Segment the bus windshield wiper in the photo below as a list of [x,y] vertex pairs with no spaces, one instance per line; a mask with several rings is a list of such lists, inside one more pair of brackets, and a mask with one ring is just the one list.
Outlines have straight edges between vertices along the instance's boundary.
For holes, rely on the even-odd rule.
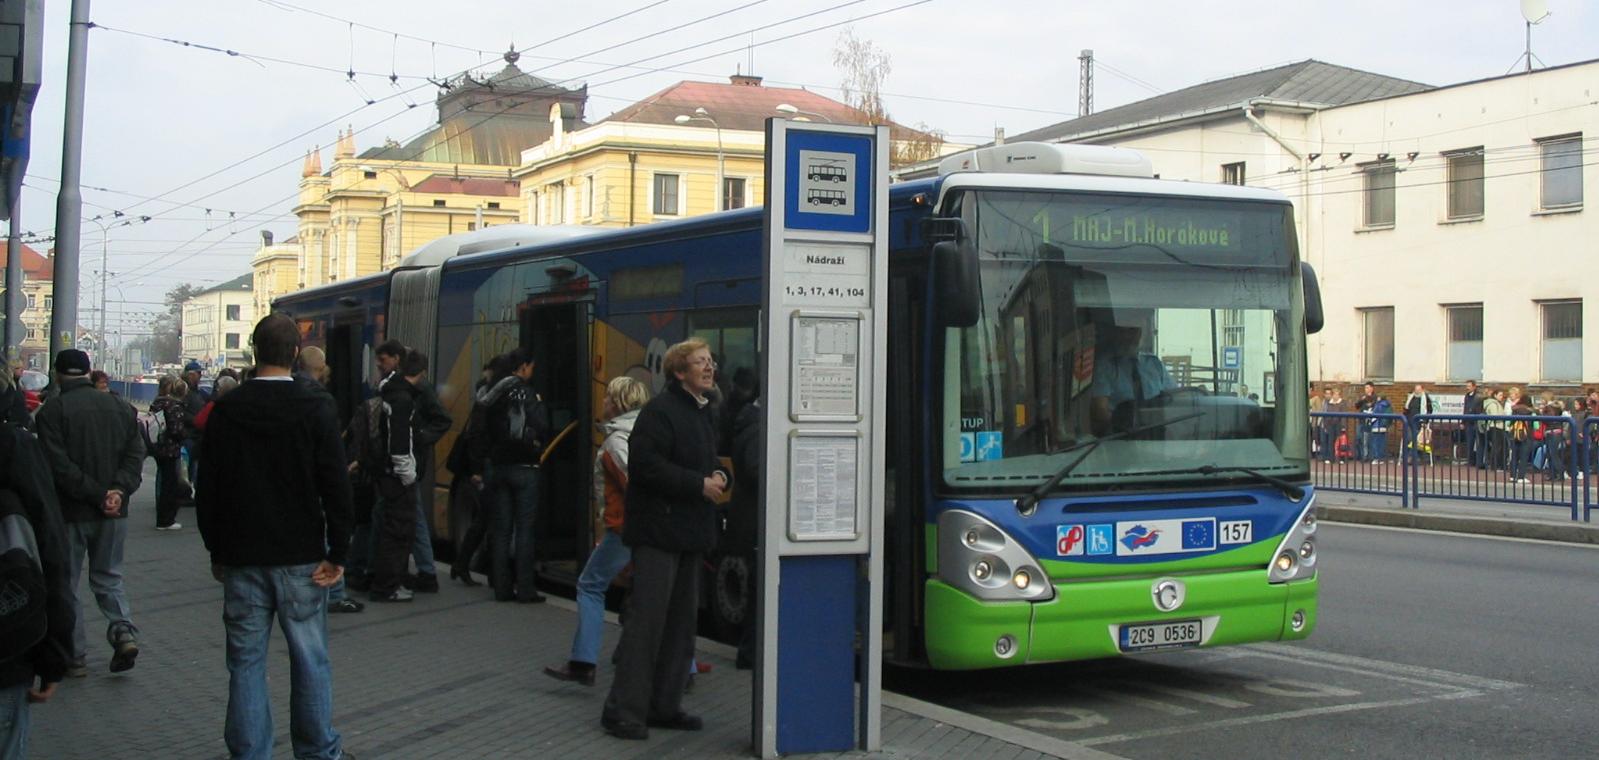
[[1245,474],[1261,482],[1275,486],[1281,490],[1287,497],[1296,502],[1303,498],[1304,494],[1303,488],[1283,479],[1252,469],[1240,466],[1225,466],[1205,465],[1188,470],[1197,474],[1210,475],[1231,472]]
[[1049,479],[1029,493],[1018,499],[1016,506],[1019,513],[1025,515],[1030,514],[1037,503],[1060,483],[1079,465],[1088,458],[1099,445],[1105,442],[1123,438],[1203,416],[1206,412],[1196,412],[1184,416],[1155,422],[1102,436],[1093,440],[1072,445],[1053,453],[1062,454],[1083,450],[1082,455],[1065,465]]

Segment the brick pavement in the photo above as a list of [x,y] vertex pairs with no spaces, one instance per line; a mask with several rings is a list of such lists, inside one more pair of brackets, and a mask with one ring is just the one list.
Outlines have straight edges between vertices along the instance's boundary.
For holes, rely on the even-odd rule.
[[[715,666],[685,701],[686,709],[707,719],[705,732],[653,731],[647,743],[622,742],[604,734],[597,723],[611,670],[603,667],[599,684],[593,689],[553,681],[538,673],[544,665],[565,660],[575,623],[570,604],[524,605],[494,603],[486,588],[464,588],[447,580],[440,594],[422,594],[410,605],[370,605],[364,614],[329,616],[337,727],[348,750],[362,758],[665,757],[749,757],[750,677],[734,669],[725,647],[703,641],[699,657]],[[213,581],[190,509],[180,515],[183,531],[168,533],[154,531],[153,468],[146,467],[146,486],[134,496],[125,568],[134,619],[142,631],[142,651],[135,669],[119,676],[108,673],[109,649],[102,644],[103,619],[83,588],[91,649],[87,679],[68,679],[51,703],[35,707],[32,757],[46,760],[130,758],[218,758],[227,755],[221,736],[226,696],[220,585]],[[1030,759],[1058,755],[1093,755],[1074,746],[1010,730],[1007,742],[953,724],[1006,734],[978,719],[896,698],[907,709],[884,708],[884,757],[977,757]],[[271,642],[271,690],[279,757],[288,758],[288,663],[280,632]],[[608,625],[603,652],[613,647],[618,629]]]

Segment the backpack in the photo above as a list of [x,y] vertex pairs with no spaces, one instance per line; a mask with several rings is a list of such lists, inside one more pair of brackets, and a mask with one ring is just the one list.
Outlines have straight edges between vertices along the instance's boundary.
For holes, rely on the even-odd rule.
[[1515,421],[1511,423],[1511,436],[1514,441],[1525,441],[1528,437],[1528,427],[1526,422],[1522,421]]
[[147,452],[152,456],[157,446],[163,444],[166,432],[166,415],[161,412],[154,412],[147,410],[137,411],[137,424]]
[[48,630],[48,618],[46,610],[47,589],[34,531],[15,492],[0,489],[0,653],[0,663],[22,657],[36,644],[44,638]]

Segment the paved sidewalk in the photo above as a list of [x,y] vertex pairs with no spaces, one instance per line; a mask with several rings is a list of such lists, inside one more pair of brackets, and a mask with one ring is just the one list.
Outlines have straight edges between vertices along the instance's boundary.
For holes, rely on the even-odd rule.
[[[445,578],[441,594],[422,594],[410,605],[370,605],[363,614],[329,616],[337,727],[348,750],[363,760],[382,758],[649,757],[726,758],[749,757],[750,675],[734,669],[725,647],[705,642],[698,656],[716,669],[702,676],[684,706],[707,721],[705,732],[652,731],[648,742],[624,742],[605,735],[597,723],[612,669],[602,668],[600,683],[592,689],[554,681],[539,674],[543,666],[565,660],[575,623],[570,604],[523,605],[494,603],[485,587],[467,589]],[[212,579],[190,509],[181,511],[181,532],[155,532],[152,487],[134,496],[125,571],[135,621],[142,630],[142,651],[135,669],[119,676],[108,673],[109,651],[103,644],[104,622],[86,592],[90,676],[66,681],[51,703],[35,707],[31,757],[45,760],[131,758],[218,758],[226,755],[222,737],[226,692],[220,586]],[[892,695],[885,695],[883,757],[982,757],[993,760],[1106,756],[1093,750]],[[288,757],[288,664],[281,634],[273,634],[270,669],[278,757]],[[602,652],[613,647],[618,629],[609,625]]]
[[1421,500],[1419,508],[1403,508],[1399,497],[1317,489],[1317,511],[1320,518],[1328,521],[1521,538],[1572,543],[1599,544],[1599,522],[1590,523],[1570,520],[1570,507],[1495,501],[1479,501],[1427,497]]

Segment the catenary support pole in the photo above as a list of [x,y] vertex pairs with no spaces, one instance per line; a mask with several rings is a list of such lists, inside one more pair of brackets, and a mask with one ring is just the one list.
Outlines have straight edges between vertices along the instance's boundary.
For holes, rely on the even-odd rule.
[[77,333],[79,282],[79,259],[82,218],[82,201],[80,189],[84,100],[90,8],[90,0],[72,0],[69,32],[68,61],[66,80],[61,176],[56,211],[56,253],[54,268],[52,323],[50,339],[50,356],[75,345]]
[[[4,334],[0,338],[3,342],[4,358],[7,362],[20,360],[20,346],[25,334],[20,318],[25,297],[22,288],[22,278],[20,216],[21,192],[13,194],[11,200],[5,281],[4,313],[5,317]],[[13,183],[12,187],[20,187],[20,183]]]

